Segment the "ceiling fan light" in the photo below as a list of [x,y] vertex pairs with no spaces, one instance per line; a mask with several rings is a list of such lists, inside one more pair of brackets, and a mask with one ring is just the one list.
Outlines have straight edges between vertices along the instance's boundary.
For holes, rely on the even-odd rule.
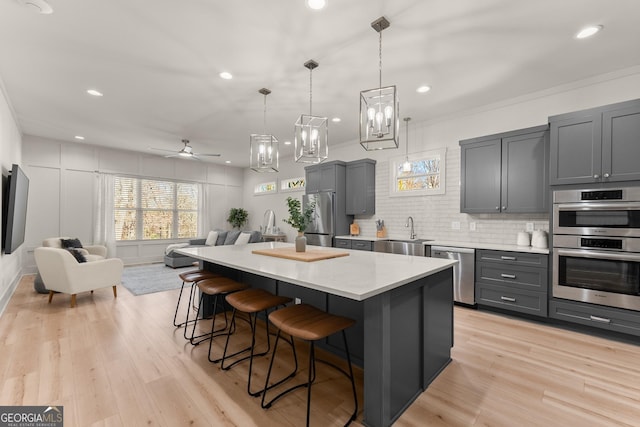
[[582,39],[590,37],[594,35],[603,29],[603,25],[596,25],[594,26],[589,26],[584,28],[577,33],[576,36],[577,39]]
[[326,7],[327,3],[327,0],[306,0],[306,3],[308,7],[314,10],[320,10]]

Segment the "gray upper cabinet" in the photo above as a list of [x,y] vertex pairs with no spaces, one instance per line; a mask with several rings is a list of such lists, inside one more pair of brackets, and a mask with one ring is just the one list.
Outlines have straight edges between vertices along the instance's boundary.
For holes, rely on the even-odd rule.
[[344,191],[345,185],[345,171],[346,163],[341,161],[333,161],[305,167],[306,191],[307,194],[323,191]]
[[640,180],[640,165],[637,161],[640,156],[640,99],[587,110],[550,117],[550,144],[551,148],[550,181],[551,185],[568,184],[595,183]]
[[525,213],[546,212],[548,207],[547,185],[549,149],[548,151],[548,126],[539,126],[500,134],[460,141],[461,151],[461,212],[468,213]]
[[346,170],[346,192],[347,214],[352,215],[371,215],[375,214],[375,167],[376,161],[369,159],[364,159],[347,163]]

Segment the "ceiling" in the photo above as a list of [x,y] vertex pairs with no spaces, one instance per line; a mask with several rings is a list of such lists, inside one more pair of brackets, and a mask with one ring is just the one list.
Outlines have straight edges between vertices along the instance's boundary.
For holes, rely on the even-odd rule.
[[[330,0],[327,9],[312,12],[303,0],[235,1],[201,0],[48,0],[54,11],[51,15],[36,14],[17,0],[0,1],[0,76],[23,133],[72,142],[76,134],[86,137],[82,143],[161,154],[148,148],[181,149],[181,138],[189,138],[195,152],[222,154],[205,161],[248,167],[249,133],[263,133],[264,97],[257,92],[263,86],[273,91],[267,98],[266,130],[281,141],[281,157],[291,156],[293,148],[282,143],[293,138],[293,124],[300,114],[309,114],[309,72],[302,64],[313,58],[321,65],[313,71],[313,113],[343,120],[329,125],[330,146],[358,139],[359,91],[378,86],[378,34],[369,24],[382,15],[392,23],[383,33],[383,85],[397,85],[402,116],[412,116],[412,124],[640,64],[640,2],[636,0],[361,0]],[[604,24],[604,30],[593,38],[577,41],[573,35],[586,24]],[[416,88],[425,83],[433,88],[427,94],[416,93]],[[218,77],[221,71],[231,72],[235,78],[226,81]],[[105,95],[94,98],[85,92],[92,87]]]

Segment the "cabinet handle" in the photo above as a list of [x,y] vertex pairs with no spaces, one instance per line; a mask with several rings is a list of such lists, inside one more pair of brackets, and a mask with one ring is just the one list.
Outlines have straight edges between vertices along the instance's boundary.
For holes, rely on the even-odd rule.
[[609,324],[611,321],[610,319],[596,316],[590,315],[590,320],[597,322]]
[[609,178],[610,176],[610,174],[609,173],[605,173],[604,176],[604,178]]
[[517,258],[513,256],[501,256],[501,260],[509,260],[513,261],[517,260]]
[[516,298],[509,297],[503,296],[502,295],[500,299],[503,301],[510,302],[516,302]]
[[503,211],[508,209],[507,208],[506,206],[502,206],[502,209]]
[[598,174],[594,174],[593,177],[595,179],[599,179],[600,177],[600,175]]
[[498,206],[497,205],[495,209],[498,211],[500,210],[500,207]]
[[501,276],[503,278],[512,279],[516,279],[516,275],[514,274],[506,274],[502,273]]

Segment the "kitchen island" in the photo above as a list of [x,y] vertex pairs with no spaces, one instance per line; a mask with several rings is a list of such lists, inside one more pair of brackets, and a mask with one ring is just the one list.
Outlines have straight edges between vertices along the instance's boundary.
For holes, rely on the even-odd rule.
[[[185,248],[178,251],[202,261],[203,267],[221,272],[254,286],[268,286],[270,291],[302,300],[330,312],[351,317],[358,321],[348,341],[362,342],[360,352],[356,342],[356,359],[363,363],[364,381],[364,424],[373,427],[391,425],[413,401],[450,362],[450,350],[453,344],[453,303],[452,268],[456,261],[439,259],[308,246],[313,251],[349,252],[347,256],[312,262],[299,261],[254,254],[254,250],[290,247],[294,245],[280,242],[255,243],[257,244]],[[325,348],[340,354],[339,348],[327,340]]]

